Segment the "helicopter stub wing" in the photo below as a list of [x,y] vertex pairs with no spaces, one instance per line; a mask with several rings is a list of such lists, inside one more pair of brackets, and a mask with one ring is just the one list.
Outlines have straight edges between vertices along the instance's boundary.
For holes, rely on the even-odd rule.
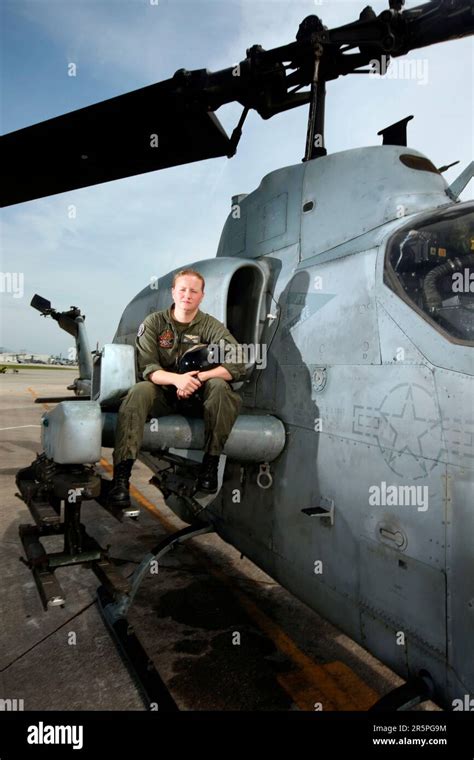
[[2,136],[2,154],[3,180],[0,201],[2,207],[71,190],[183,164],[226,155],[230,152],[230,140],[216,116],[201,103],[185,101],[177,95],[174,82],[170,79],[28,127]]

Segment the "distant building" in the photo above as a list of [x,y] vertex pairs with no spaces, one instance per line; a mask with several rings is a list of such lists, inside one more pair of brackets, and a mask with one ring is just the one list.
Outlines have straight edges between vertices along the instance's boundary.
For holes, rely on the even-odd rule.
[[61,357],[44,354],[22,352],[0,351],[0,363],[33,364],[59,365],[62,366],[77,366],[77,363]]

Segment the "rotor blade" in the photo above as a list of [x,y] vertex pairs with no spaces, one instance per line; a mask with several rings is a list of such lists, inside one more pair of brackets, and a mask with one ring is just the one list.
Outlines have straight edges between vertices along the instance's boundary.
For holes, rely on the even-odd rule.
[[401,36],[397,50],[392,52],[393,57],[405,54],[410,51],[438,43],[469,36],[474,34],[474,0],[430,0],[432,1],[403,11],[402,18],[405,31]]
[[0,205],[4,206],[165,168],[229,154],[230,140],[215,115],[207,111],[205,105],[195,102],[189,103],[177,90],[175,82],[170,79],[37,124],[3,136],[1,140],[3,177]]

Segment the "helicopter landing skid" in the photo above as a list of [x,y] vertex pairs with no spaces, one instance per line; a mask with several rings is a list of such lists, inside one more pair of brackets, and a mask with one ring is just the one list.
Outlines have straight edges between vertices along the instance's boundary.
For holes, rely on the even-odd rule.
[[213,526],[207,525],[198,527],[191,525],[164,538],[145,556],[129,581],[129,588],[125,593],[118,591],[113,594],[101,585],[97,591],[97,601],[102,617],[129,671],[136,682],[147,710],[174,711],[178,709],[172,698],[127,619],[127,615],[143,580],[150,572],[154,563],[158,563],[160,558],[179,544],[193,537],[213,531]]
[[413,677],[403,684],[385,695],[370,708],[370,711],[380,712],[385,711],[407,711],[427,700],[433,699],[434,695],[434,684],[428,672],[422,670],[417,676]]
[[133,628],[125,617],[120,617],[114,620],[108,610],[113,603],[113,599],[102,585],[97,591],[97,604],[104,623],[114,642],[123,662],[135,683],[146,708],[163,712],[176,712],[178,708],[139,640],[135,634]]

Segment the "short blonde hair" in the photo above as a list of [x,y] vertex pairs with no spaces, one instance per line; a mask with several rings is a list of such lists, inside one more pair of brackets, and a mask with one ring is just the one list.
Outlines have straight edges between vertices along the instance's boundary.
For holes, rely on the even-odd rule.
[[172,288],[174,288],[176,284],[177,279],[183,276],[194,276],[198,278],[201,282],[202,286],[202,292],[204,292],[205,282],[204,277],[200,273],[195,270],[191,269],[184,269],[179,271],[174,274],[172,284]]

